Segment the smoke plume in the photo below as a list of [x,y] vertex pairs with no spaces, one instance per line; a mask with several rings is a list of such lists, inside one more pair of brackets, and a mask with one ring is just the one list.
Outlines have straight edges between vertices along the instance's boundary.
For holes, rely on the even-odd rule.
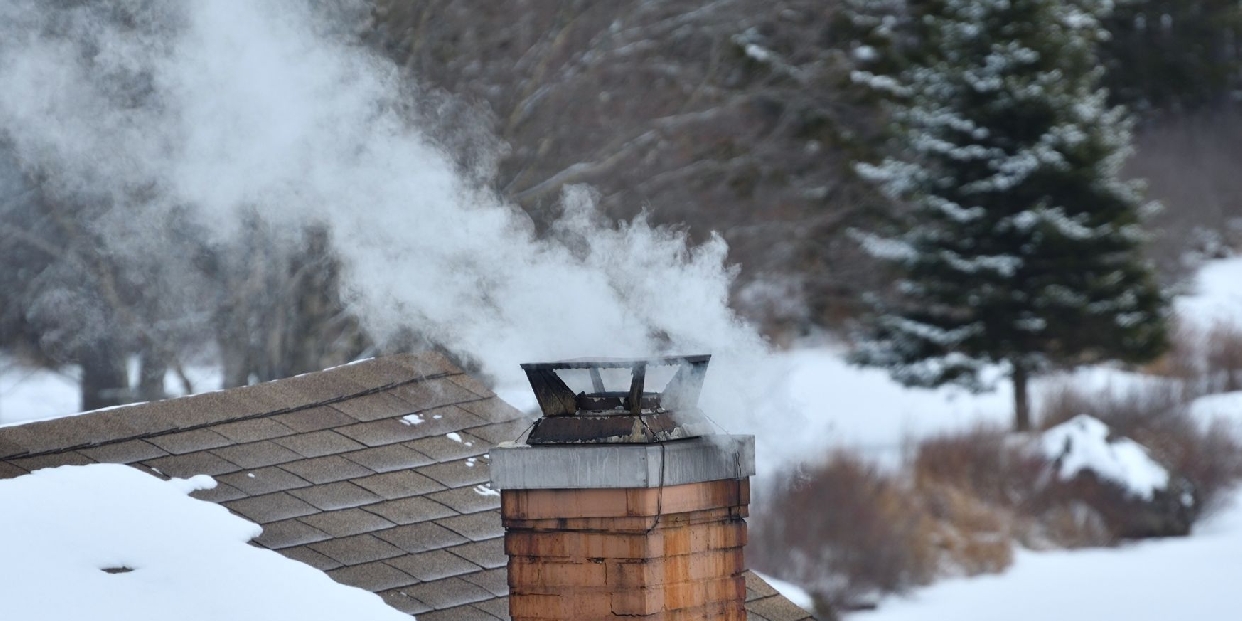
[[[481,127],[447,127],[434,106],[413,106],[411,100],[429,96],[391,63],[356,42],[352,6],[336,3],[330,15],[306,2],[241,0],[60,2],[3,0],[0,9],[0,131],[28,170],[53,170],[57,192],[118,204],[132,238],[147,219],[172,209],[188,209],[217,236],[234,235],[243,209],[255,209],[276,227],[296,231],[305,223],[328,223],[345,266],[348,301],[372,335],[382,340],[410,325],[504,381],[520,378],[518,363],[576,357],[709,352],[715,354],[701,406],[730,432],[757,432],[797,423],[769,397],[781,372],[770,363],[763,339],[727,306],[731,273],[722,239],[691,246],[683,233],[638,221],[616,224],[598,218],[589,189],[571,188],[561,199],[562,215],[547,235],[537,236],[526,215],[487,187],[495,157]],[[464,137],[473,150],[464,159],[456,141],[443,136]]]

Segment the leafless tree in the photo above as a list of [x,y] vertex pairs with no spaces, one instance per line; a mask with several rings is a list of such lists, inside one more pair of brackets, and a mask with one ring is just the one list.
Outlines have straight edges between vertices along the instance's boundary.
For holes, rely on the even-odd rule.
[[477,0],[376,1],[369,39],[426,84],[448,91],[491,112],[496,133],[509,147],[498,166],[497,189],[525,208],[540,226],[553,219],[559,194],[566,184],[588,183],[599,189],[601,208],[613,218],[629,218],[646,209],[657,223],[684,223],[698,239],[718,230],[731,245],[732,259],[743,265],[735,300],[750,315],[764,315],[787,327],[842,314],[869,280],[865,261],[841,232],[875,204],[847,170],[851,153],[875,127],[875,115],[849,90],[847,42],[837,40],[836,2],[733,0],[635,0],[607,3],[578,0],[494,3]]
[[215,339],[221,359],[225,388],[286,377],[342,364],[355,358],[367,348],[368,341],[355,318],[347,312],[341,298],[340,265],[331,246],[329,231],[321,226],[307,226],[298,237],[278,235],[254,212],[245,217],[242,235],[214,253],[211,271],[221,285],[214,308]]

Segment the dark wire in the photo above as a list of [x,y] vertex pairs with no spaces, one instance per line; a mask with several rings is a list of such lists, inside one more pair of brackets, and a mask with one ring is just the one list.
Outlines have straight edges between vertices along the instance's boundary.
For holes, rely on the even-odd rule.
[[644,535],[648,535],[654,531],[659,525],[662,515],[662,500],[665,483],[666,451],[666,444],[660,442],[661,454],[661,459],[660,476],[657,499],[657,513],[654,521],[650,528],[645,531]]

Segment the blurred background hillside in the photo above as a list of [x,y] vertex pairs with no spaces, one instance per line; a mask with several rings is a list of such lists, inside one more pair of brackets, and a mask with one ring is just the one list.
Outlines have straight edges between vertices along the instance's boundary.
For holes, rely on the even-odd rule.
[[[732,305],[780,345],[821,333],[836,334],[859,312],[863,293],[883,290],[892,280],[847,233],[891,218],[895,206],[853,172],[853,162],[876,158],[888,137],[884,113],[874,95],[850,79],[851,72],[891,63],[901,52],[880,47],[844,15],[841,1],[583,1],[375,0],[331,3],[342,29],[390,59],[411,79],[408,103],[413,113],[436,118],[432,136],[462,167],[524,210],[537,230],[547,229],[566,184],[590,184],[605,215],[625,221],[645,212],[654,223],[682,227],[697,241],[717,232],[729,243],[729,261],[740,267],[732,289]],[[184,389],[194,390],[186,365],[219,364],[226,387],[281,377],[344,362],[372,349],[373,343],[344,309],[331,231],[312,225],[293,235],[269,229],[256,212],[240,239],[212,241],[174,211],[145,222],[141,244],[119,245],[100,230],[123,230],[126,215],[57,191],[58,170],[19,161],[0,135],[0,349],[24,365],[80,365],[84,408],[159,397],[170,369]],[[1125,176],[1148,181],[1150,196],[1165,206],[1146,223],[1156,237],[1148,251],[1167,287],[1177,287],[1199,260],[1232,254],[1242,240],[1242,178],[1234,169],[1242,136],[1240,6],[1227,0],[1138,0],[1118,3],[1098,58],[1113,103],[1127,105],[1139,122]],[[407,347],[432,346],[411,324]],[[909,11],[894,1],[887,19],[899,24]]]

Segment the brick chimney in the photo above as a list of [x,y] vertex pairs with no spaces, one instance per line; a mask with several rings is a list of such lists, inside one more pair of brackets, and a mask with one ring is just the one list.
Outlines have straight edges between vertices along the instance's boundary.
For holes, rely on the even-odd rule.
[[[708,361],[707,355],[649,360],[587,360],[523,365],[544,413],[524,444],[505,443],[491,452],[492,486],[500,490],[508,569],[510,617],[514,620],[614,620],[619,616],[656,620],[745,620],[744,553],[750,475],[754,474],[754,444],[752,436],[708,435],[695,406]],[[676,372],[662,394],[644,390],[648,366],[675,367]],[[603,376],[629,370],[629,390],[610,392],[604,387]],[[589,375],[592,392],[570,390],[562,375],[574,372]]]

